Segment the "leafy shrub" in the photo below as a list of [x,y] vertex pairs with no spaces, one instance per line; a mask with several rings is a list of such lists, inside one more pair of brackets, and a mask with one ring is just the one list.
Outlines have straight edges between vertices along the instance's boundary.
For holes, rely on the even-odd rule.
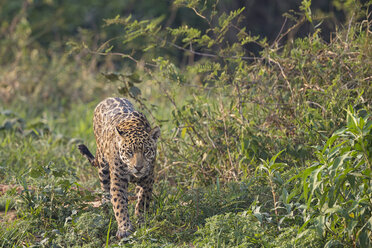
[[[86,211],[81,214],[73,216],[71,218],[64,226],[64,232],[61,232],[56,235],[55,239],[51,240],[52,243],[60,245],[64,247],[68,246],[85,247],[99,246],[105,242],[105,234],[110,230],[107,230],[111,224],[111,220],[101,213],[93,211]],[[114,233],[110,233],[111,236],[114,236]]]
[[317,231],[318,235],[328,239],[327,248],[333,245],[346,246],[371,247],[372,211],[372,190],[371,186],[372,174],[372,117],[371,112],[367,112],[363,110],[356,112],[353,108],[349,107],[347,113],[347,126],[337,131],[329,138],[324,147],[319,147],[316,153],[317,157],[317,162],[315,162],[296,177],[301,179],[302,194],[301,198],[306,202],[304,216],[305,223],[301,230],[306,233],[310,229],[304,229],[306,225],[309,225]]
[[73,173],[69,168],[64,168],[51,163],[47,166],[35,166],[31,168],[28,174],[32,179],[28,180],[20,179],[23,189],[20,194],[16,206],[18,213],[26,218],[37,220],[37,221],[41,227],[45,224],[50,225],[50,221],[56,225],[64,224],[69,217],[78,211],[88,206],[86,202],[93,200],[94,198],[90,192],[80,188]]
[[280,234],[274,237],[273,236],[273,241],[271,243],[272,247],[288,248],[297,247],[295,248],[307,247],[311,248],[320,247],[324,247],[324,242],[317,234],[314,230],[310,230],[305,234],[307,235],[298,236],[298,234],[299,226],[295,225],[295,226],[284,228],[280,230]]
[[207,219],[205,226],[199,228],[196,233],[197,237],[193,244],[197,247],[284,247],[322,247],[322,241],[317,237],[316,233],[310,231],[307,235],[297,238],[298,225],[290,228],[286,228],[277,233],[270,228],[270,225],[263,225],[257,220],[255,216],[245,210],[245,212],[235,213],[229,213],[221,215],[216,215]]
[[[90,191],[81,188],[77,181],[76,176],[71,168],[60,166],[50,162],[48,166],[38,165],[33,165],[26,175],[18,176],[17,179],[21,185],[6,193],[15,201],[12,205],[16,210],[17,214],[16,219],[9,223],[5,223],[1,222],[0,236],[6,246],[20,245],[20,242],[33,243],[46,246],[50,246],[55,238],[61,233],[65,232],[63,226],[89,207],[88,201],[94,199]],[[3,224],[11,226],[5,228]],[[15,176],[11,174],[8,176]]]
[[267,230],[261,227],[260,222],[247,212],[243,212],[237,214],[229,213],[222,215],[216,215],[207,219],[205,226],[199,229],[196,234],[200,236],[193,244],[198,247],[265,247],[269,242],[269,235],[266,235]]

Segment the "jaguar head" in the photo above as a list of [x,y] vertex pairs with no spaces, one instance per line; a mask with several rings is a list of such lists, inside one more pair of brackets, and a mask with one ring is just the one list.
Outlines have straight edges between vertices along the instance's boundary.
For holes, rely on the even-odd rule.
[[158,127],[151,129],[149,124],[145,117],[141,114],[140,118],[133,118],[122,123],[116,126],[117,136],[117,143],[118,141],[120,159],[127,165],[129,173],[138,178],[146,176],[150,171],[154,165],[157,151],[157,141],[160,135],[160,128]]

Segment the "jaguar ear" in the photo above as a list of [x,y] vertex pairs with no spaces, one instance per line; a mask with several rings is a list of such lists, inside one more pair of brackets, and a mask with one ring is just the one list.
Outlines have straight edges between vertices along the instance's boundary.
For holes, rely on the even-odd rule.
[[125,131],[118,125],[119,126],[115,126],[117,127],[115,128],[119,135],[122,136],[124,135]]
[[158,126],[154,128],[150,131],[150,137],[156,142],[160,136],[161,132],[159,127]]

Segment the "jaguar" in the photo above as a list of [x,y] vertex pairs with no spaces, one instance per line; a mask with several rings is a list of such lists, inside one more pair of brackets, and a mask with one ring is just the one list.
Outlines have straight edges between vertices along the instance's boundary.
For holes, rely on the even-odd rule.
[[94,111],[93,124],[94,133],[97,147],[95,157],[84,144],[80,144],[78,148],[81,154],[87,158],[90,164],[98,168],[99,179],[101,188],[103,192],[103,202],[111,201],[116,220],[118,224],[118,229],[116,235],[119,239],[127,237],[132,233],[134,229],[129,217],[128,208],[128,183],[133,183],[136,185],[137,197],[137,202],[135,208],[135,214],[139,220],[143,219],[144,212],[149,210],[149,205],[152,195],[154,180],[154,167],[157,151],[157,142],[160,135],[160,128],[157,126],[152,129],[144,114],[135,110],[132,103],[128,100],[124,98],[107,98],[98,104]]

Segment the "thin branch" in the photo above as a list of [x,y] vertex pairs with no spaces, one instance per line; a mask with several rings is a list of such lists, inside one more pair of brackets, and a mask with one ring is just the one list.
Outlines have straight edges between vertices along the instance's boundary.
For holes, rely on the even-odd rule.
[[187,49],[174,43],[169,41],[164,41],[168,44],[178,49],[183,51],[193,53],[191,54],[199,55],[205,57],[219,58],[226,59],[234,59],[251,60],[263,60],[263,58],[246,56],[222,56],[214,54],[208,53],[198,52],[193,50]]
[[[88,48],[86,48],[89,53],[96,55],[108,56],[109,55],[116,56],[120,56],[124,58],[127,58],[131,60],[137,64],[137,65],[141,63],[142,62],[136,59],[132,56],[131,55],[118,52],[107,52],[109,53],[93,51]],[[158,65],[146,62],[144,64],[148,66],[155,67],[156,67],[157,69]]]
[[318,103],[311,101],[306,101],[308,105],[310,105],[311,108],[311,105],[315,106],[321,109],[323,113],[323,116],[326,112],[326,111],[325,107],[322,106]]
[[206,17],[202,15],[193,7],[191,8],[195,13],[197,15],[208,22],[209,26],[212,26],[210,22]]
[[241,94],[239,85],[237,85],[239,84],[235,82],[235,87],[237,91],[238,95],[238,105],[240,116],[241,114],[242,121],[244,121],[248,123],[248,120],[244,117],[242,109],[242,104],[243,102]]
[[143,100],[136,97],[131,97],[138,103],[139,103],[142,108],[146,110],[153,120],[158,121],[159,121],[152,113],[152,111],[144,104]]
[[288,80],[287,76],[286,76],[282,67],[279,62],[278,62],[274,60],[269,57],[268,59],[272,62],[278,66],[284,79],[285,80],[290,91],[292,96],[293,96],[293,91],[291,87],[290,82]]
[[277,206],[276,193],[274,187],[274,183],[273,183],[271,178],[269,174],[268,176],[269,182],[271,189],[272,194],[274,203],[273,206],[274,204],[274,211],[277,218],[278,216]]
[[303,16],[300,20],[300,21],[290,28],[282,35],[280,37],[277,41],[278,42],[289,33],[300,26],[304,23],[305,23],[306,18]]
[[346,36],[346,44],[348,44],[348,39],[351,27],[352,22],[354,17],[354,12],[349,22],[348,27],[348,28]]
[[[193,54],[205,57],[217,58],[226,59],[232,59],[253,60],[263,60],[263,58],[247,56],[222,56],[214,54],[208,53],[198,52],[191,49],[193,48],[187,49],[172,42],[164,40],[160,38],[157,39],[164,42],[164,41],[169,45],[174,47],[180,50]],[[109,40],[103,43],[97,50],[98,51],[92,51],[91,49],[87,48],[86,48],[89,53],[96,55],[108,56],[109,55],[116,56],[120,56],[124,58],[127,58],[138,64],[142,63],[131,55],[118,52],[98,52],[111,41],[121,37],[117,37]],[[144,64],[151,67],[158,68],[158,65],[146,62]]]
[[227,151],[230,165],[230,168],[234,170],[233,174],[236,180],[236,173],[233,161],[232,162],[232,158],[229,147],[229,143],[227,133],[227,128],[225,120],[226,115],[224,109],[222,102],[220,102],[220,105],[221,111],[223,114],[222,118],[224,127],[224,136],[226,144]]
[[271,46],[272,47],[276,44],[277,44],[279,38],[282,33],[288,18],[286,16],[285,19],[279,32],[277,36]]
[[193,50],[187,49],[176,44],[172,42],[168,41],[166,41],[166,43],[178,49],[183,51],[190,52],[190,53],[206,57],[220,58],[220,56],[214,54],[204,53],[198,52]]
[[370,76],[368,77],[361,80],[364,81],[372,80],[372,76]]
[[104,42],[97,50],[98,51],[103,50],[103,48],[107,45],[109,45],[107,44],[114,40],[121,38],[122,37],[118,36],[113,38],[112,38]]

